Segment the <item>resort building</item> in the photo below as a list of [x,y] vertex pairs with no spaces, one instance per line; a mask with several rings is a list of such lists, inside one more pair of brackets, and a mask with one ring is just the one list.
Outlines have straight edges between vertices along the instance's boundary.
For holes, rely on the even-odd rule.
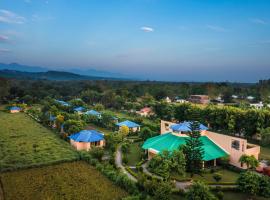
[[143,108],[139,111],[136,113],[139,114],[140,116],[147,117],[153,115],[153,112],[151,108],[149,107],[145,107]]
[[170,103],[172,102],[170,98],[168,97],[166,97],[165,100],[165,102]]
[[10,107],[9,111],[11,112],[9,113],[17,113],[21,111],[21,108],[16,106],[12,106],[14,107]]
[[71,135],[69,136],[70,140],[70,144],[77,150],[84,150],[88,151],[93,147],[103,147],[105,146],[105,142],[104,135],[101,133],[95,130],[83,130],[79,132]]
[[189,102],[199,104],[208,104],[210,101],[209,97],[206,95],[191,95],[189,99]]
[[116,124],[119,128],[120,130],[120,127],[125,126],[127,126],[129,128],[130,132],[135,132],[140,131],[140,125],[134,122],[127,120]]
[[101,113],[94,110],[90,110],[86,112],[83,114],[95,116],[100,119],[101,117]]
[[[208,131],[208,128],[202,124],[200,124],[199,130],[201,134],[201,140],[203,144],[204,154],[203,158],[204,162],[204,165],[216,165],[218,159],[228,156],[230,164],[237,167],[242,168],[248,167],[239,162],[239,158],[243,155],[254,155],[257,160],[260,152],[260,148],[259,146],[247,143],[246,139],[239,138]],[[150,159],[156,154],[165,150],[172,151],[179,148],[180,146],[185,144],[186,139],[189,135],[187,133],[191,131],[190,128],[190,124],[193,122],[185,122],[177,124],[175,123],[165,121],[161,121],[161,135],[146,140],[142,147],[142,148],[146,150],[148,154],[148,158]]]

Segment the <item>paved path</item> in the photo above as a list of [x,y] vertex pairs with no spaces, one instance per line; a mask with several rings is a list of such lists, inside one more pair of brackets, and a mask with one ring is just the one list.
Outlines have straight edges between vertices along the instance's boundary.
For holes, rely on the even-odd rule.
[[128,172],[122,164],[122,156],[121,145],[119,145],[117,149],[115,159],[115,163],[118,168],[120,168],[121,171],[128,176],[129,179],[135,182],[137,182],[137,179]]

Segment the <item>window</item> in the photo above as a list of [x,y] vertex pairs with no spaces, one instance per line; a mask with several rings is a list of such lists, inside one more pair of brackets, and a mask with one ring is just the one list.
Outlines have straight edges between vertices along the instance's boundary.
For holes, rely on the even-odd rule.
[[169,130],[169,124],[167,123],[165,123],[165,129],[168,130]]
[[240,148],[240,142],[237,140],[233,140],[231,144],[231,147],[237,150],[241,149]]

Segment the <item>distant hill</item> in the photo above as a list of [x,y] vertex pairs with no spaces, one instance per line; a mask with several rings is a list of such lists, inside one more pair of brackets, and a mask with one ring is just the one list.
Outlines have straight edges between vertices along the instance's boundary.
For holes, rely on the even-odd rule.
[[15,70],[3,69],[4,70],[0,70],[0,77],[18,79],[24,79],[43,80],[52,80],[59,81],[78,80],[121,80],[121,79],[105,77],[89,76],[85,76],[73,73],[68,72],[56,71],[36,72],[27,72]]
[[[62,71],[69,72],[85,76],[103,77],[114,78],[131,78],[126,76],[122,74],[104,71],[100,70],[92,69],[82,69],[78,67],[74,67],[69,69],[62,67],[57,68],[58,71]],[[27,72],[44,72],[51,71],[51,68],[42,67],[38,66],[33,66],[23,65],[16,63],[4,64],[6,63],[0,63],[0,70],[4,70],[4,69],[20,71]]]

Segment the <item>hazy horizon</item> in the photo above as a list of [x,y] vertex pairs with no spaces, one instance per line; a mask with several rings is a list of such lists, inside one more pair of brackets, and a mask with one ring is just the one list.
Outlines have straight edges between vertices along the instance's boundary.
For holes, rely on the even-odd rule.
[[270,79],[270,1],[241,0],[237,1],[229,0],[207,0],[203,1],[195,0],[114,0],[110,1],[100,0],[79,1],[71,0],[9,0],[0,3],[0,62],[7,63],[17,63],[25,65],[47,67],[54,70],[77,68],[83,70],[88,68],[122,74],[143,79],[167,81],[222,81],[255,82],[261,79]]

